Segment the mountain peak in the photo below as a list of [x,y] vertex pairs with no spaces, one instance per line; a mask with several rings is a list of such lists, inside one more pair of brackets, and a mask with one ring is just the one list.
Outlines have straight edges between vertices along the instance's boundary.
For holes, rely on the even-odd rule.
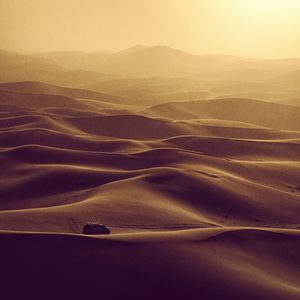
[[142,45],[137,44],[137,45],[131,47],[123,50],[119,52],[117,52],[117,54],[121,54],[123,55],[127,54],[131,54],[144,50],[149,48],[148,46]]

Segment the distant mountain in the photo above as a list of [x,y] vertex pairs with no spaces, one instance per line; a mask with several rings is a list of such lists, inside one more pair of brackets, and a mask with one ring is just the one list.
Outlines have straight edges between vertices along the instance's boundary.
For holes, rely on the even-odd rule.
[[153,76],[168,77],[199,76],[200,79],[204,79],[221,81],[264,81],[297,69],[300,65],[300,59],[287,59],[269,60],[239,57],[227,55],[196,55],[161,45],[150,47],[139,45],[117,52],[98,52],[94,53],[74,52],[60,52],[39,54],[39,57],[68,68],[85,70],[107,74],[111,74],[128,77],[155,77]]
[[96,69],[105,73],[109,72],[115,74],[125,75],[135,77],[150,77],[154,76],[173,77],[180,77],[198,74],[206,71],[207,68],[214,68],[217,66],[228,63],[239,58],[228,56],[200,56],[191,54],[165,46],[155,46],[153,47],[143,47],[138,49],[138,51],[133,51],[133,49],[128,49],[125,53],[123,52],[114,54],[109,58],[98,65],[99,69]]
[[[185,77],[195,80],[219,83],[240,82],[261,82],[274,83],[271,81],[286,75],[296,76],[295,84],[298,84],[298,75],[293,73],[300,69],[300,59],[283,59],[273,60],[246,58],[227,55],[195,55],[165,46],[157,46],[149,47],[141,45],[136,46],[117,52],[102,51],[90,53],[76,51],[54,52],[41,53],[27,56],[3,51],[0,52],[0,64],[1,70],[0,81],[23,81],[34,80],[72,87],[83,87],[88,84],[95,85],[101,82],[118,78],[149,78],[153,77],[176,78]],[[181,92],[191,92],[186,90]]]
[[147,49],[151,47],[149,47],[144,45],[135,45],[135,46],[128,48],[118,52],[114,53],[114,56],[121,56],[131,54],[137,53],[139,52]]
[[231,69],[230,65],[236,70],[238,64],[242,62],[246,64],[252,60],[244,58],[226,55],[195,55],[165,46],[157,46],[149,47],[141,45],[136,46],[117,52],[102,52],[90,53],[71,51],[73,52],[59,52],[41,53],[34,56],[70,69],[78,69],[110,74],[120,75],[130,77],[148,77],[159,76],[178,77],[189,76],[223,70]]

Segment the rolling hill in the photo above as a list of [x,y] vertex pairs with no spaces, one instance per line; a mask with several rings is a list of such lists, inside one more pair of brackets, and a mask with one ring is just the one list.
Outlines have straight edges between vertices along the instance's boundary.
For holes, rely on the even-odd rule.
[[122,99],[120,97],[114,96],[107,94],[93,91],[81,89],[67,88],[41,82],[31,81],[23,81],[25,82],[20,82],[0,83],[0,90],[5,91],[25,93],[34,94],[45,94],[63,96],[74,98],[79,98],[97,100],[107,102],[122,103]]
[[248,99],[220,99],[216,100],[200,101],[176,102],[166,103],[151,107],[144,112],[150,114],[157,116],[178,120],[201,119],[213,119],[230,120],[254,124],[271,128],[290,130],[300,130],[300,108],[282,104]]

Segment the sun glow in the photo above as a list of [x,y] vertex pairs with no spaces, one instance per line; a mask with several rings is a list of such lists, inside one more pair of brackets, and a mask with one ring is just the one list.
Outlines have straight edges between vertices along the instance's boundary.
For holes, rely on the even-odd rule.
[[258,15],[262,14],[267,18],[276,16],[280,16],[287,13],[292,13],[296,10],[300,11],[300,1],[296,0],[234,0],[230,1],[234,7],[243,12],[254,14],[258,14]]

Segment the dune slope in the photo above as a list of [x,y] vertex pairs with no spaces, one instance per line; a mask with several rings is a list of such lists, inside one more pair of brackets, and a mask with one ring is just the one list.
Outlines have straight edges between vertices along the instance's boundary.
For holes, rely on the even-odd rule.
[[[274,104],[251,100],[221,100],[202,102],[169,103],[149,108],[139,113],[117,106],[94,106],[67,90],[44,85],[18,84],[2,85],[0,93],[0,246],[3,294],[8,290],[12,299],[82,299],[98,295],[106,299],[276,299],[300,299],[300,238],[299,234],[300,224],[300,144],[299,109],[293,106]],[[86,236],[81,233],[84,224],[91,221],[104,223],[112,229],[110,236]],[[39,94],[47,87],[48,95]],[[269,118],[263,118],[268,110]],[[13,287],[18,281],[18,289]]]
[[295,107],[288,105],[267,102],[249,99],[217,99],[219,100],[202,101],[172,102],[159,105],[150,108],[145,112],[150,114],[173,119],[216,119],[231,120],[254,124],[271,128],[291,130],[300,130],[300,125],[299,121],[300,117],[300,111],[299,107]]

